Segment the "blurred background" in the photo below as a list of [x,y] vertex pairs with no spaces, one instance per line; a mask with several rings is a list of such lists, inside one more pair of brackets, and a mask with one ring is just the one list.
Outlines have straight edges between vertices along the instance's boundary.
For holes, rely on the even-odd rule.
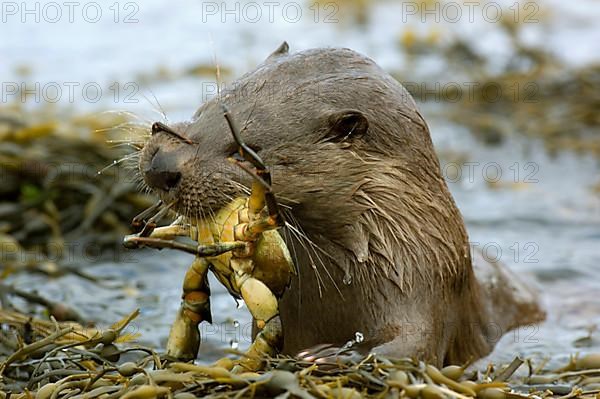
[[[179,303],[181,284],[190,256],[166,251],[122,251],[120,243],[132,216],[152,203],[153,198],[139,192],[125,158],[136,148],[137,135],[156,120],[183,121],[217,92],[217,65],[224,85],[252,69],[286,39],[294,52],[315,47],[348,47],[368,55],[409,89],[428,121],[444,175],[465,219],[473,249],[482,250],[488,260],[501,262],[539,287],[549,316],[545,323],[509,333],[501,339],[491,359],[510,360],[517,354],[563,361],[570,353],[598,350],[600,246],[600,181],[597,169],[600,152],[600,27],[600,3],[596,1],[387,1],[381,0],[315,1],[110,1],[86,2],[2,2],[0,33],[0,270],[1,321],[4,328],[8,311],[106,326],[139,307],[142,315],[127,328],[140,333],[139,343],[162,347]],[[242,304],[238,304],[213,280],[213,325],[204,324],[200,358],[209,361],[221,355],[224,348],[244,348],[250,341],[250,317]]]

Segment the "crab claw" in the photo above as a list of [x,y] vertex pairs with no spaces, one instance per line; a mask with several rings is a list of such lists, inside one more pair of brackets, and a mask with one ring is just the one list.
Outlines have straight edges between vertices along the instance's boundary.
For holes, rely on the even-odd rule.
[[125,236],[123,240],[123,246],[128,249],[135,249],[140,248],[140,244],[138,240],[139,236],[139,232],[138,234],[133,234]]

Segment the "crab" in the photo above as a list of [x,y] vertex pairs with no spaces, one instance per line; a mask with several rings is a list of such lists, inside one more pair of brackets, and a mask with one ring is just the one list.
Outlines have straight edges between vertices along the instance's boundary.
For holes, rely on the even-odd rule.
[[[229,160],[253,176],[250,196],[236,198],[220,210],[210,219],[198,219],[180,216],[170,226],[156,227],[158,222],[175,203],[165,205],[160,202],[135,217],[132,224],[144,227],[139,233],[126,236],[123,244],[129,248],[148,247],[177,249],[196,255],[184,278],[182,302],[170,331],[166,351],[168,356],[180,360],[194,360],[197,356],[201,340],[199,325],[202,321],[212,322],[210,307],[210,292],[208,282],[208,271],[212,272],[234,298],[244,301],[254,320],[256,334],[254,339],[238,367],[255,370],[261,367],[264,355],[274,356],[281,348],[283,340],[281,320],[279,316],[278,301],[297,271],[283,239],[277,230],[286,224],[271,186],[271,174],[259,156],[243,142],[238,128],[228,109],[222,104],[223,113],[239,149]],[[179,237],[187,237],[193,239],[194,244],[175,239]],[[161,210],[144,223],[145,218],[157,211],[162,206]],[[152,129],[169,129],[162,124]]]

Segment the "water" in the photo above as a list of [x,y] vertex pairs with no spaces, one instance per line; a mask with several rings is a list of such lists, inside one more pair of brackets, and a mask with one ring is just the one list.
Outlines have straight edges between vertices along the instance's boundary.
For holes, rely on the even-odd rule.
[[[462,163],[463,180],[448,183],[466,222],[472,248],[483,250],[488,260],[500,261],[543,291],[542,300],[548,314],[548,320],[539,326],[527,326],[502,337],[491,359],[508,361],[517,354],[536,357],[552,356],[556,362],[567,357],[569,353],[599,350],[599,341],[591,339],[589,347],[577,345],[576,341],[588,335],[588,330],[600,323],[600,304],[594,294],[600,287],[600,281],[596,278],[600,263],[600,236],[597,231],[600,221],[600,197],[589,187],[598,180],[597,161],[567,154],[551,159],[541,148],[541,144],[514,140],[501,147],[491,149],[478,146],[467,136],[445,132],[441,138],[433,124],[432,128],[434,141],[441,149],[449,140],[454,142],[449,146],[456,150],[475,148],[470,154],[471,169]],[[502,170],[503,177],[497,189],[488,182],[496,180],[495,170]],[[488,165],[492,165],[487,176],[483,172]],[[442,162],[442,169],[447,168],[451,162]],[[515,170],[519,170],[518,179]]]
[[[214,94],[214,76],[188,77],[183,72],[194,65],[221,65],[225,82],[254,67],[284,40],[288,40],[293,51],[320,46],[346,46],[367,54],[389,71],[404,70],[408,80],[418,81],[429,76],[443,76],[445,63],[433,57],[416,64],[398,49],[398,39],[408,28],[422,33],[437,29],[442,35],[461,36],[501,65],[509,54],[506,40],[477,14],[472,24],[463,18],[457,23],[428,21],[423,25],[396,1],[375,2],[368,10],[364,25],[344,21],[360,18],[360,13],[347,8],[325,8],[329,3],[320,3],[317,19],[309,2],[282,2],[277,14],[287,4],[299,4],[303,15],[299,20],[275,14],[272,22],[266,15],[254,24],[249,13],[236,22],[233,16],[209,15],[205,2],[182,0],[175,5],[157,0],[140,3],[98,2],[103,17],[93,24],[76,12],[71,24],[64,8],[61,20],[51,24],[52,15],[44,15],[36,22],[20,10],[14,15],[4,13],[0,31],[0,73],[4,78],[2,102],[20,101],[20,94],[12,93],[13,84],[36,92],[39,104],[57,98],[58,103],[80,111],[131,110],[150,120],[160,119],[163,110],[171,120],[187,119],[204,99]],[[497,259],[520,274],[525,275],[544,292],[543,300],[549,314],[548,321],[538,327],[507,334],[500,342],[491,358],[509,360],[516,354],[561,358],[577,350],[599,350],[599,339],[581,340],[600,320],[600,304],[595,295],[600,287],[600,233],[600,203],[590,187],[598,182],[597,162],[565,153],[552,159],[543,151],[541,143],[513,138],[500,147],[484,148],[464,130],[437,116],[436,111],[425,105],[422,110],[431,127],[433,139],[449,179],[449,186],[465,218],[472,246],[485,250],[488,257]],[[82,313],[106,324],[140,306],[142,314],[132,328],[142,333],[142,342],[163,347],[181,297],[180,286],[191,257],[164,251],[137,251],[129,253],[127,260],[109,261],[89,266],[91,274],[116,276],[118,281],[104,287],[69,276],[49,281],[43,276],[18,276],[17,286],[38,288],[41,294],[75,305]],[[528,25],[524,35],[528,43],[546,46],[572,66],[599,60],[593,44],[600,42],[600,31],[595,23],[600,16],[600,4],[593,2],[563,3],[553,0],[541,4],[555,19],[551,30],[540,23]],[[200,358],[213,359],[230,346],[245,348],[250,340],[251,322],[245,307],[239,305],[211,277],[213,325],[202,324],[203,341]],[[330,24],[328,11],[341,22]],[[226,7],[235,7],[236,2],[228,1]],[[452,154],[464,155],[458,162]],[[351,276],[343,282],[351,284]]]

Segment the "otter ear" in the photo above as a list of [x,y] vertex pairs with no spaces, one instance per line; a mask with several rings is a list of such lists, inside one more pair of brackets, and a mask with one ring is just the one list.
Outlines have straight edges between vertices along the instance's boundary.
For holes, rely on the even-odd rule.
[[284,55],[287,55],[289,52],[289,46],[288,44],[285,40],[272,54],[267,57],[266,61],[270,61]]
[[350,109],[336,112],[328,117],[329,129],[326,135],[322,138],[322,141],[339,142],[348,142],[364,136],[368,129],[369,124],[367,118],[359,111]]

